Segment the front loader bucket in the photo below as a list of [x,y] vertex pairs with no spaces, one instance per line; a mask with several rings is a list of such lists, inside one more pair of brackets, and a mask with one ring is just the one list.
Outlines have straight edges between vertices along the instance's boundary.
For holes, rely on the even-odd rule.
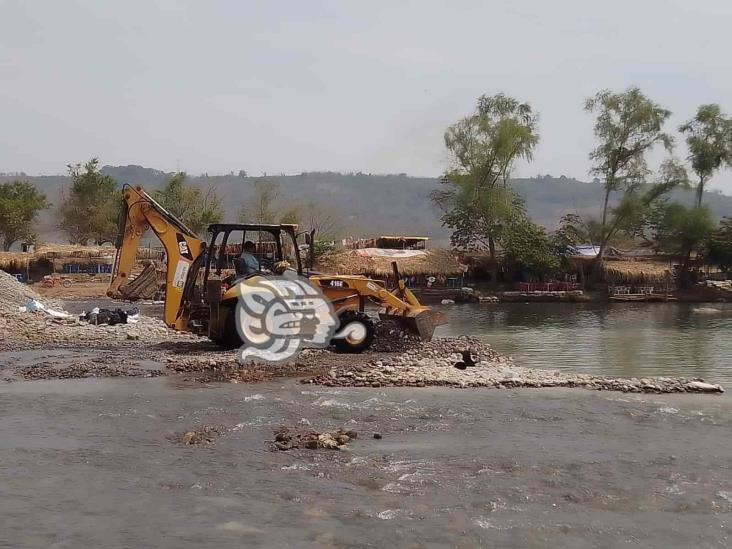
[[417,335],[424,341],[430,341],[437,326],[447,323],[443,313],[427,309],[423,309],[406,315],[396,314],[382,314],[379,316],[383,319],[394,320],[407,330]]

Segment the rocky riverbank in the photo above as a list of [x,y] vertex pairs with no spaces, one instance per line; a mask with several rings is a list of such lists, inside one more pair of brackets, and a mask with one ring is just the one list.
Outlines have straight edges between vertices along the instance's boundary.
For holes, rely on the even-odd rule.
[[[123,323],[112,325],[98,325],[80,320],[78,316],[66,314],[61,303],[44,299],[30,287],[19,282],[13,277],[0,270],[0,350],[23,349],[53,345],[59,348],[118,345],[125,342],[143,341],[146,345],[172,341],[197,341],[202,339],[191,334],[177,332],[168,328],[158,319],[141,315],[132,323]],[[48,309],[53,309],[54,313],[41,310],[28,311],[22,309],[34,301],[38,302]]]
[[[709,393],[722,392],[722,386],[705,383],[702,379],[675,378],[615,378],[520,367],[479,340],[465,337],[439,339],[425,343],[391,323],[378,323],[374,344],[368,352],[357,355],[339,354],[327,349],[306,349],[290,362],[274,365],[252,362],[240,364],[237,351],[223,351],[204,338],[171,330],[158,319],[141,315],[135,324],[95,325],[71,315],[54,315],[43,311],[23,312],[20,307],[41,296],[0,271],[0,350],[22,352],[28,349],[70,349],[69,355],[13,365],[4,369],[2,379],[23,380],[98,377],[152,377],[179,373],[184,379],[200,382],[251,383],[286,377],[299,377],[305,383],[329,386],[380,387],[424,387],[431,386],[503,388],[530,387],[579,387],[588,389],[646,393],[695,392]],[[62,309],[58,303],[48,303],[47,307]]]
[[594,376],[587,374],[561,372],[556,370],[533,369],[516,366],[510,358],[499,355],[490,346],[473,338],[461,337],[434,340],[396,355],[368,360],[360,364],[345,364],[331,368],[327,373],[302,381],[327,386],[387,387],[404,386],[424,387],[432,386],[507,388],[576,387],[597,390],[607,390],[640,393],[717,393],[725,391],[720,385],[710,384],[701,379],[660,377],[654,378],[614,378]]

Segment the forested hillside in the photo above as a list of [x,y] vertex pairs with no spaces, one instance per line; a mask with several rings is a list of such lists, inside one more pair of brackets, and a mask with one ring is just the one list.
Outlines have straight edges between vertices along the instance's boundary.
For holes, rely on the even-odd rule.
[[[235,221],[243,203],[252,198],[255,181],[265,180],[275,182],[279,188],[278,205],[283,209],[301,202],[315,201],[337,214],[346,233],[357,235],[370,235],[392,233],[422,234],[442,240],[450,235],[440,224],[439,213],[430,202],[429,193],[440,185],[438,179],[410,177],[404,174],[394,175],[344,174],[329,172],[313,172],[287,176],[245,177],[234,175],[206,176],[190,176],[192,183],[205,189],[213,185],[225,207],[227,220]],[[602,189],[600,184],[583,182],[563,177],[544,176],[530,179],[515,179],[512,184],[525,200],[531,218],[550,229],[555,228],[560,217],[569,212],[577,212],[583,215],[598,215],[601,207]],[[105,166],[102,171],[114,177],[120,184],[141,184],[149,188],[160,188],[170,174],[157,170],[136,166]],[[64,188],[70,180],[64,176],[25,177],[45,193],[52,204],[58,204]],[[715,193],[707,193],[705,200],[716,217],[732,216],[732,197]],[[52,209],[43,213],[38,231],[44,239],[62,239],[55,226]],[[692,191],[677,191],[672,194],[672,199],[688,204],[692,203],[693,195]],[[7,176],[0,176],[0,183],[14,178]]]

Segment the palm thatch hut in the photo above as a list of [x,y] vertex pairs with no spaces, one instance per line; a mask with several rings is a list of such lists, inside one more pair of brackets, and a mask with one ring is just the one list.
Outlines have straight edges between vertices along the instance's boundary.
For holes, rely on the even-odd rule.
[[392,274],[392,262],[396,261],[401,275],[415,278],[415,283],[421,285],[429,277],[444,279],[461,276],[465,269],[451,251],[443,249],[425,250],[389,250],[374,248],[353,250],[344,250],[323,255],[318,262],[319,269],[327,273],[348,275],[359,274],[381,279],[388,279]]
[[641,285],[643,286],[664,285],[668,283],[672,278],[673,269],[671,263],[667,260],[639,259],[625,259],[611,259],[603,261],[603,267],[604,277],[607,283],[615,285],[620,284],[635,286]]

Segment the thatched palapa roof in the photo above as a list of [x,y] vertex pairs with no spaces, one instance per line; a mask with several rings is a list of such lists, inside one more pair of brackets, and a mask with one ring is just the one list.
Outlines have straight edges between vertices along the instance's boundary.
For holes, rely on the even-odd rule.
[[[0,252],[0,269],[11,271],[21,270],[27,267],[29,263],[44,261],[51,263],[56,269],[66,263],[93,264],[112,264],[117,250],[112,246],[85,246],[65,244],[41,244],[32,252]],[[139,247],[137,253],[137,259],[162,259],[163,250],[154,248]]]
[[632,283],[658,283],[666,281],[671,275],[671,267],[668,261],[637,260],[627,259],[615,260],[604,261],[603,265],[603,269],[605,273],[605,278],[609,281]]
[[402,257],[385,255],[369,254],[367,249],[347,250],[327,254],[320,258],[319,265],[322,270],[335,274],[359,274],[382,277],[390,276],[392,272],[391,261],[396,261],[401,274],[409,276],[432,275],[453,276],[463,272],[463,268],[453,254],[448,250],[438,249],[419,251],[410,251],[412,255]]

